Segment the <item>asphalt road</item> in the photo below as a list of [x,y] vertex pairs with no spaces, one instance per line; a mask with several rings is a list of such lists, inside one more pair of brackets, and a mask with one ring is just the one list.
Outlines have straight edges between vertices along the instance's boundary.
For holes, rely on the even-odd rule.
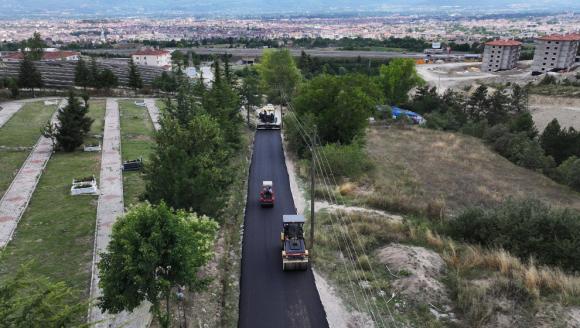
[[[279,240],[283,214],[296,214],[291,192],[279,131],[256,131],[253,156],[250,171],[243,245],[239,327],[244,328],[300,327],[305,328],[328,327],[326,315],[316,288],[311,270],[303,271],[283,272]],[[274,208],[260,208],[258,201],[258,194],[263,180],[273,180],[276,201]]]

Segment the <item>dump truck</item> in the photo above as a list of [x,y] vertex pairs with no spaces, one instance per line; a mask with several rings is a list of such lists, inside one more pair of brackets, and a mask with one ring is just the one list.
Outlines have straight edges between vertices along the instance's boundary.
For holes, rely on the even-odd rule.
[[279,130],[281,127],[281,120],[273,105],[269,104],[260,109],[257,115],[258,120],[257,127],[258,130]]
[[303,227],[305,220],[304,215],[283,215],[283,229],[281,233],[282,265],[283,271],[300,270],[305,270],[308,268],[309,254],[305,243]]
[[275,197],[273,187],[273,182],[271,181],[263,181],[262,184],[262,188],[259,195],[259,202],[262,207],[273,207],[274,205]]

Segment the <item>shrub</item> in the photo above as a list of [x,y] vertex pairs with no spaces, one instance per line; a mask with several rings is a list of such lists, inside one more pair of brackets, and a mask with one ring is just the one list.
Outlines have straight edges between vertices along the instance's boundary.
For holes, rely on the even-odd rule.
[[491,144],[495,143],[500,138],[505,136],[510,133],[510,129],[504,124],[497,124],[487,130],[484,136],[485,141]]
[[491,128],[486,134],[486,140],[491,143],[494,150],[512,162],[520,166],[531,169],[542,170],[550,168],[555,166],[555,162],[551,156],[546,156],[542,148],[537,140],[529,138],[525,131],[515,134],[509,132],[507,126],[500,124]]
[[558,265],[570,270],[580,270],[580,239],[576,236],[580,228],[580,214],[569,210],[554,209],[536,200],[529,199],[521,201],[509,200],[497,208],[486,210],[479,208],[471,208],[466,210],[448,224],[448,231],[451,236],[466,241],[494,248],[503,248],[524,260],[533,257],[543,264]]
[[472,136],[478,138],[483,138],[488,128],[488,124],[486,120],[482,120],[474,122],[473,121],[466,123],[460,130],[461,133]]
[[556,170],[559,181],[577,190],[580,190],[580,158],[573,156],[564,161],[560,166],[558,166]]
[[550,85],[557,84],[556,78],[554,76],[547,74],[546,74],[543,79],[539,82],[539,85]]
[[529,138],[534,138],[539,134],[535,126],[532,116],[529,112],[523,112],[515,115],[509,120],[509,130],[514,133],[525,132]]
[[328,144],[322,147],[321,152],[322,156],[328,160],[329,164],[332,168],[335,176],[345,178],[355,178],[359,177],[373,167],[372,164],[360,143],[356,142],[350,145]]
[[456,131],[460,129],[461,123],[456,116],[453,111],[448,111],[444,113],[437,111],[427,114],[426,115],[426,127],[432,129],[450,131]]

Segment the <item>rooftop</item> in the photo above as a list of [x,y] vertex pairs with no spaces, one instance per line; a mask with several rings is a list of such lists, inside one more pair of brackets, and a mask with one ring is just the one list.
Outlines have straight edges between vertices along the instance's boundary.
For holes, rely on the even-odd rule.
[[147,49],[143,49],[135,52],[131,54],[134,55],[152,55],[157,56],[170,54],[170,52],[165,50]]
[[549,35],[537,38],[539,39],[537,40],[548,41],[580,41],[580,34],[552,34],[554,35]]
[[484,43],[487,45],[494,46],[520,46],[522,43],[518,41],[512,40],[494,40],[492,41]]

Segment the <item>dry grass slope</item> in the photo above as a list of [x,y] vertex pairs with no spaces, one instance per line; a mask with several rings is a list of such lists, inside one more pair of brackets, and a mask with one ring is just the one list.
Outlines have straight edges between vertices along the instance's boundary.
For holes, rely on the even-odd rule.
[[384,209],[405,212],[436,213],[440,208],[453,212],[469,206],[493,206],[509,197],[518,198],[532,197],[553,205],[580,209],[580,195],[538,173],[517,166],[487,148],[481,140],[464,135],[417,128],[404,130],[398,129],[372,129],[368,135],[367,151],[377,166],[366,183],[373,192],[357,190],[358,196],[362,196],[368,205]]

